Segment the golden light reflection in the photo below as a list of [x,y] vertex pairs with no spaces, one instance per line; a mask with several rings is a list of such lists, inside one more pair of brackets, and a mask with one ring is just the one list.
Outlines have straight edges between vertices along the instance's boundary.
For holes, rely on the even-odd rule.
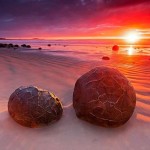
[[3,100],[0,99],[1,100],[0,105],[0,113],[5,112],[3,111],[7,111],[7,104],[5,98],[4,100],[2,99]]
[[134,51],[133,45],[132,47],[131,45],[128,49],[128,55],[133,55]]
[[150,117],[148,116],[143,115],[141,114],[137,114],[137,117],[135,117],[139,120],[146,122],[150,122]]

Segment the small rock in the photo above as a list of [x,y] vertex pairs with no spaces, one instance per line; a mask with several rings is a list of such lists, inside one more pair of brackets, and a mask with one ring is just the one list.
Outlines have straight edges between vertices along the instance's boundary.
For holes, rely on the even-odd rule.
[[26,48],[31,48],[31,46],[30,45],[26,45]]
[[14,48],[19,48],[19,45],[14,45]]
[[10,43],[11,44],[6,45],[9,47],[7,48],[13,48],[14,46],[14,45]]
[[112,48],[113,51],[118,51],[119,50],[119,46],[118,45],[114,45]]
[[8,44],[6,44],[0,43],[0,48],[4,48],[8,47]]
[[26,47],[26,44],[22,44],[21,47]]
[[111,59],[107,56],[103,56],[102,59],[105,60],[109,60]]

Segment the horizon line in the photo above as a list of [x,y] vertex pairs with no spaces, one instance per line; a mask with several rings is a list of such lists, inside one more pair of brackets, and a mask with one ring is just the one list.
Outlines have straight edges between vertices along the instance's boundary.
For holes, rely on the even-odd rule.
[[[0,37],[0,40],[124,40],[127,38],[123,36],[79,36],[81,37],[77,36],[75,37],[69,36],[65,36],[67,37]],[[149,40],[150,38],[150,36],[143,36],[139,39],[144,40]]]

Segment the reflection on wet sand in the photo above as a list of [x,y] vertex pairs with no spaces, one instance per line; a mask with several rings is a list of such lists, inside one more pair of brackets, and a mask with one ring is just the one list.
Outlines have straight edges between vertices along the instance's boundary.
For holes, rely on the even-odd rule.
[[123,55],[121,54],[113,57],[112,64],[111,62],[110,66],[117,67],[130,81],[134,87],[136,92],[137,101],[136,106],[136,117],[137,121],[150,122],[150,78],[149,76],[150,72],[150,68],[148,64],[150,63],[149,59],[150,57],[150,56],[146,56],[134,55],[134,48],[132,47],[130,47],[127,55]]
[[5,99],[0,99],[0,113],[5,112],[3,111],[7,111],[7,100]]
[[133,46],[130,46],[128,49],[128,55],[133,55],[134,54],[134,50]]
[[140,121],[149,122],[150,124],[150,116],[148,116],[141,114],[137,114],[137,117],[136,118]]

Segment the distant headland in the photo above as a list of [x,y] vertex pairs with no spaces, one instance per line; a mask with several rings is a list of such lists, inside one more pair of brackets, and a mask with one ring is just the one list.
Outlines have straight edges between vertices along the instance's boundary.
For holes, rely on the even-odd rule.
[[6,40],[6,38],[0,38],[0,40]]
[[4,37],[0,38],[0,40],[43,40],[45,39],[35,38],[26,38],[22,39],[21,37],[21,39],[17,38],[13,39],[15,38],[2,38]]

